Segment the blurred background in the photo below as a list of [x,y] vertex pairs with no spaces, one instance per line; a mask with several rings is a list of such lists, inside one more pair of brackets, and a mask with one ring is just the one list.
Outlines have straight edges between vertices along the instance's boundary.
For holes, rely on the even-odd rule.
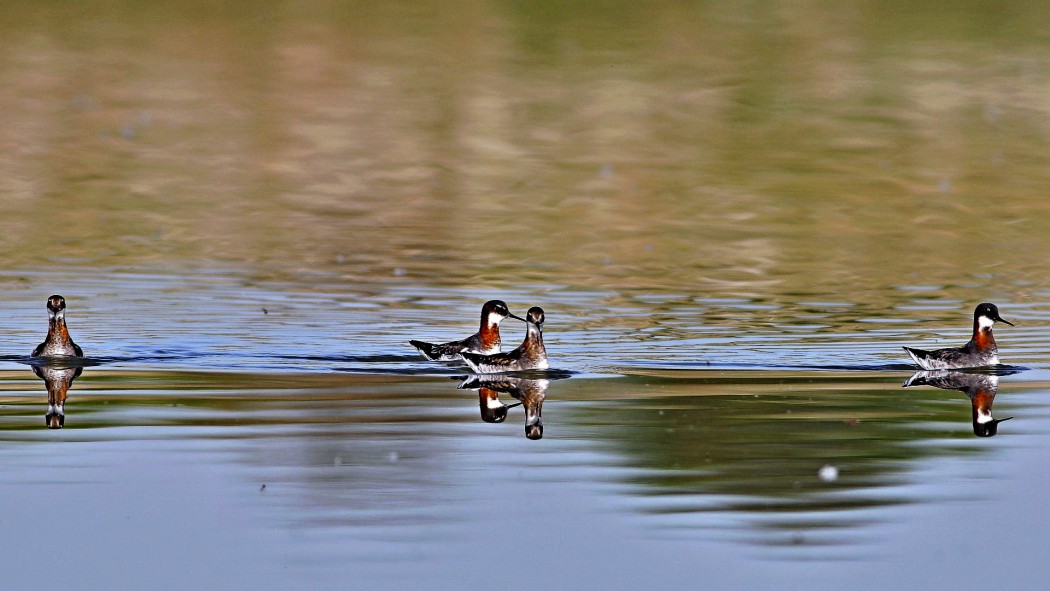
[[[0,563],[9,584],[108,589],[147,579],[158,588],[245,588],[360,583],[364,588],[601,587],[722,588],[883,588],[889,572],[902,589],[987,584],[980,562],[1004,587],[1027,588],[1048,575],[1042,559],[1048,413],[1050,199],[1050,5],[1030,2],[770,1],[256,1],[155,3],[130,0],[8,1],[0,4],[0,328],[0,488],[18,512],[0,520]],[[479,422],[477,391],[456,389],[463,367],[423,362],[406,340],[452,340],[474,331],[482,302],[504,298],[516,314],[540,304],[553,367],[574,373],[545,385],[543,440],[522,437],[522,408],[511,408],[505,426]],[[1023,370],[981,386],[1004,423],[995,439],[976,439],[974,392],[899,387],[914,369],[899,347],[960,345],[969,337],[973,307],[992,301],[1016,327],[996,328],[1003,361]],[[44,301],[53,292],[67,297],[70,332],[94,363],[70,387],[65,430],[44,430],[44,388],[23,358],[45,335]],[[52,558],[56,530],[70,543],[64,570]],[[521,326],[504,323],[504,345],[520,341]]]
[[1045,143],[1050,132],[1047,7],[1033,3],[779,2],[454,2],[450,3],[316,2],[151,3],[110,1],[45,4],[15,1],[0,6],[0,201],[3,207],[0,253],[10,269],[40,269],[63,264],[109,268],[154,267],[177,273],[212,264],[242,276],[274,276],[296,284],[320,273],[350,283],[509,287],[536,284],[751,296],[820,291],[861,303],[889,285],[1024,282],[1043,284],[1043,256],[1048,238]]

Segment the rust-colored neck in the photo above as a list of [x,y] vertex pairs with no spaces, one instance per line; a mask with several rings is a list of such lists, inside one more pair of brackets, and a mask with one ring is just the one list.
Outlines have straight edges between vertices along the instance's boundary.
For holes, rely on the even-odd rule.
[[482,345],[486,350],[498,347],[500,343],[499,324],[494,322],[489,322],[487,318],[483,318],[479,332]]
[[545,353],[545,349],[542,338],[542,331],[538,326],[530,322],[527,326],[527,333],[522,345],[522,348],[530,352],[541,353]]
[[975,327],[972,339],[978,350],[986,350],[997,347],[994,338],[991,327],[985,328],[981,328],[975,325]]
[[68,329],[63,318],[56,317],[51,319],[49,323],[48,340],[54,342],[66,342],[70,340]]

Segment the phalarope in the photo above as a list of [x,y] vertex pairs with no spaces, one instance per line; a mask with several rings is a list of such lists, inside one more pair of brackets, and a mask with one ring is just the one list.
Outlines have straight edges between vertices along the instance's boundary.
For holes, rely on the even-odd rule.
[[31,357],[54,357],[58,356],[83,357],[83,349],[74,343],[70,336],[65,322],[64,313],[66,305],[64,298],[59,295],[51,295],[46,303],[49,317],[49,327],[46,339],[32,351]]
[[995,419],[992,415],[992,405],[997,392],[999,375],[942,370],[917,372],[904,383],[904,388],[922,385],[928,385],[943,389],[959,390],[965,393],[972,403],[972,423],[974,434],[979,437],[990,437],[996,435],[998,424],[1011,418]]
[[440,344],[435,344],[414,340],[408,342],[429,360],[449,361],[458,359],[461,352],[466,351],[476,351],[483,354],[490,354],[499,353],[501,349],[499,326],[500,322],[508,317],[524,321],[525,320],[510,313],[506,303],[500,300],[493,300],[485,303],[482,308],[479,332],[464,339]]
[[929,351],[906,347],[902,347],[921,368],[928,370],[949,369],[988,366],[999,364],[996,343],[992,333],[992,327],[996,321],[1013,326],[1013,324],[1000,317],[997,307],[990,303],[982,303],[974,310],[973,333],[971,340],[960,348],[947,348]]
[[459,354],[475,373],[485,374],[536,369],[548,369],[549,365],[542,337],[542,326],[544,322],[544,311],[538,307],[531,307],[526,315],[527,332],[523,344],[510,352],[487,355],[464,351]]

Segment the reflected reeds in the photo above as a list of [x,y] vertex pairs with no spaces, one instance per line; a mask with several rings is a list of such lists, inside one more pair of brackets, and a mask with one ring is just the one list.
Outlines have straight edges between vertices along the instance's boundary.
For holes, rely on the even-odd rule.
[[[586,431],[600,429],[608,443],[622,456],[623,481],[638,499],[631,505],[676,536],[710,536],[726,520],[709,515],[732,515],[742,526],[719,534],[750,543],[786,547],[838,547],[847,552],[871,522],[890,518],[890,507],[926,502],[907,483],[922,479],[913,470],[936,457],[984,453],[959,443],[957,407],[938,396],[909,391],[902,397],[898,382],[887,376],[812,376],[797,381],[779,372],[757,372],[742,382],[739,375],[697,372],[666,372],[633,380],[633,387],[650,395],[601,404],[601,408],[564,417]],[[973,398],[975,413],[991,411],[987,379]],[[979,419],[983,429],[996,424]]]
[[[620,482],[623,486],[601,494],[617,499],[616,506],[677,537],[730,537],[751,544],[800,548],[853,547],[858,536],[889,517],[892,506],[932,501],[908,485],[919,476],[918,467],[940,456],[964,457],[987,452],[963,445],[956,434],[959,406],[934,390],[900,390],[898,378],[880,373],[675,372],[623,378],[543,379],[539,376],[471,376],[458,388],[445,377],[373,376],[332,373],[295,375],[203,373],[124,372],[95,368],[78,379],[76,438],[83,441],[138,440],[192,442],[193,453],[218,450],[255,491],[279,499],[295,529],[367,528],[378,535],[401,536],[409,525],[471,519],[468,513],[448,511],[463,494],[462,474],[486,466],[507,476],[527,465],[532,478],[543,481],[562,471],[577,486],[579,478]],[[36,440],[38,393],[27,398],[4,396],[1,445],[26,445]],[[0,377],[0,388],[25,389],[25,370]],[[543,437],[543,445],[517,446],[523,429],[528,439]],[[718,528],[728,515],[742,524],[729,531]],[[478,389],[478,406],[463,391]],[[507,422],[522,425],[512,430],[500,426]],[[557,398],[546,396],[556,386]]]

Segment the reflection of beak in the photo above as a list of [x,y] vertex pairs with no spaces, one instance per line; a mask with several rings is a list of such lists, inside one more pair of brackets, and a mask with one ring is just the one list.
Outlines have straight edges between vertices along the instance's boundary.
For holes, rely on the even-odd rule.
[[50,429],[61,429],[64,425],[64,413],[60,411],[56,412],[50,412],[45,415],[45,425]]
[[1002,318],[997,316],[994,320],[1000,322],[1002,322],[1008,325],[1013,326],[1014,326],[1014,324]]
[[522,403],[520,402],[515,403],[506,405],[505,406],[506,409],[510,409],[521,405]]
[[525,426],[525,433],[527,438],[531,440],[537,440],[543,438],[543,427],[542,420],[538,419],[536,421],[531,423],[527,422]]
[[1001,419],[994,419],[985,423],[974,423],[974,434],[979,437],[991,437],[997,435],[997,432],[999,423],[1012,419],[1014,417],[1008,417]]

